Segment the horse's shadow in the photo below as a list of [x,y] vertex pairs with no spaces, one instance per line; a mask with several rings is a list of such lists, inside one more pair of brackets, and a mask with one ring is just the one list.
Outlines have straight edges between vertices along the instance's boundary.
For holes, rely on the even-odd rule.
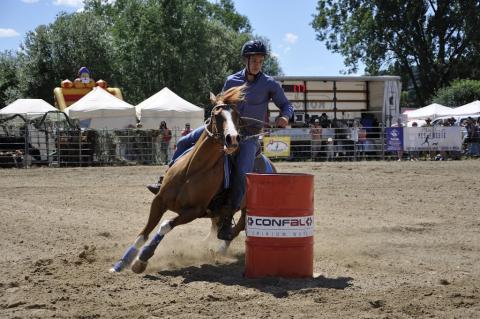
[[244,255],[239,255],[236,262],[225,264],[203,264],[199,266],[190,266],[172,270],[164,270],[160,271],[155,274],[148,274],[144,276],[145,279],[154,281],[158,280],[162,280],[162,277],[183,277],[183,283],[197,282],[201,281],[208,282],[214,282],[226,285],[237,285],[257,289],[265,293],[271,294],[275,297],[280,298],[288,297],[290,292],[299,291],[309,291],[316,288],[338,289],[342,290],[352,286],[353,277],[346,277],[328,278],[320,275],[313,278],[288,278],[272,277],[258,278],[254,279],[245,277],[243,273],[245,264]]

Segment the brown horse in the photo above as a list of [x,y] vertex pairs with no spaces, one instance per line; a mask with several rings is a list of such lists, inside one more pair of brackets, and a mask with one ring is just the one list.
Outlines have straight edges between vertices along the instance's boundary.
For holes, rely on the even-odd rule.
[[[152,202],[147,223],[133,244],[126,251],[120,260],[111,268],[111,272],[118,272],[129,266],[138,255],[132,267],[133,272],[142,272],[146,267],[148,260],[153,254],[155,249],[166,234],[175,227],[192,221],[197,218],[206,217],[208,205],[216,195],[222,190],[224,175],[224,153],[231,154],[238,148],[238,131],[239,115],[235,106],[243,97],[244,86],[229,89],[215,97],[212,93],[210,97],[214,105],[209,122],[205,125],[205,130],[191,151],[179,159],[166,173],[161,189]],[[174,218],[163,222],[149,244],[144,246],[149,235],[159,222],[167,209],[179,214]]]

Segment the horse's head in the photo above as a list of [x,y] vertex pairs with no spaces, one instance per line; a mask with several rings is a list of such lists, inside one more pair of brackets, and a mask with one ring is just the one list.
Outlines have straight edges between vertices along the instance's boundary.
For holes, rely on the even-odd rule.
[[243,100],[245,86],[232,88],[216,96],[210,93],[210,98],[214,107],[213,107],[211,116],[212,134],[222,137],[224,144],[224,149],[227,154],[232,154],[238,147],[239,138],[238,127],[240,117],[236,107],[238,102]]

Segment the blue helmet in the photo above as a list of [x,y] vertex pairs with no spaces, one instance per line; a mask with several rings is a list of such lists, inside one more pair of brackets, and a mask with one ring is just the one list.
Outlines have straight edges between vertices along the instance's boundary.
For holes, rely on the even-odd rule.
[[251,55],[267,55],[267,49],[263,42],[259,40],[250,40],[245,43],[242,48],[241,53],[242,57],[247,57]]

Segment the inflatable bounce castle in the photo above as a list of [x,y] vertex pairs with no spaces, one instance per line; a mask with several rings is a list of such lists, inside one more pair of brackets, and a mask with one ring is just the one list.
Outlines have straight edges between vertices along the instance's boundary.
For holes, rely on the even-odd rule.
[[91,91],[96,85],[106,90],[113,95],[122,100],[123,100],[122,94],[119,88],[109,88],[107,82],[103,80],[98,80],[96,83],[90,76],[90,71],[85,67],[81,67],[78,72],[78,76],[73,82],[67,79],[61,82],[61,87],[54,88],[55,105],[60,111],[64,111],[67,107],[71,105],[80,99],[85,95]]

